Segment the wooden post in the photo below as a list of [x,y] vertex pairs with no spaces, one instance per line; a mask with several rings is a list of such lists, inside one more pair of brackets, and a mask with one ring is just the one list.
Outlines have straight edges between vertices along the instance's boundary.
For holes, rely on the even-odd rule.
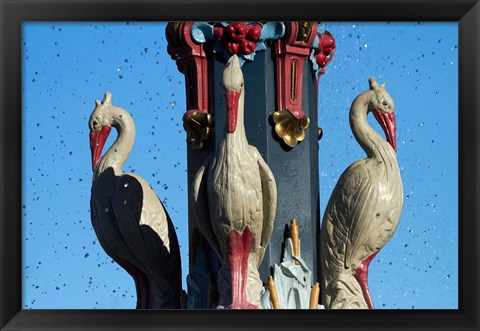
[[[301,255],[313,275],[313,283],[318,279],[317,256],[319,245],[320,217],[319,212],[318,124],[317,117],[317,93],[318,79],[333,56],[334,44],[333,36],[329,41],[330,51],[324,51],[325,42],[321,39],[326,32],[319,29],[316,22],[276,22],[248,23],[263,29],[251,29],[241,41],[241,33],[233,39],[225,38],[225,32],[230,26],[215,22],[196,24],[185,22],[172,22],[166,27],[170,54],[186,77],[187,99],[187,111],[184,117],[184,124],[188,122],[194,111],[215,116],[213,121],[209,123],[204,114],[202,127],[197,131],[209,133],[195,136],[189,133],[189,139],[192,143],[188,150],[188,167],[189,195],[193,177],[206,157],[213,152],[222,138],[214,134],[213,128],[223,128],[226,120],[225,96],[221,84],[224,66],[232,52],[242,57],[245,88],[245,129],[249,144],[256,147],[274,175],[277,186],[277,205],[274,229],[262,263],[259,269],[261,279],[266,285],[273,265],[282,261],[284,239],[289,236],[288,230],[290,219],[296,219],[301,240]],[[192,219],[189,205],[190,264],[194,262],[197,243],[192,235],[196,226]],[[208,96],[204,93],[208,87]]]

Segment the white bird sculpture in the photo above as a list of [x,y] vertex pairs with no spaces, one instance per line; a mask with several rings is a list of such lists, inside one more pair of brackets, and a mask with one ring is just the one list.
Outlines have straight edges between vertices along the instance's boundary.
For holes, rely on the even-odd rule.
[[[96,100],[96,106],[89,119],[90,143],[92,158],[93,177],[90,203],[92,224],[99,241],[106,253],[121,266],[134,278],[137,292],[137,308],[180,308],[181,280],[181,265],[179,247],[174,227],[163,205],[149,184],[141,177],[133,173],[123,173],[122,168],[133,147],[135,136],[135,128],[133,120],[128,112],[111,104],[111,93],[107,92],[102,102]],[[119,133],[115,141],[105,154],[101,157],[102,149],[113,126]]]
[[263,257],[272,232],[276,208],[277,193],[275,180],[270,169],[256,148],[248,143],[245,132],[244,121],[244,80],[237,55],[232,55],[228,61],[223,73],[223,84],[225,91],[227,110],[225,127],[223,131],[221,140],[215,153],[198,171],[193,182],[193,195],[194,213],[199,227],[226,268],[230,270],[231,282],[231,302],[230,309],[252,309],[259,308],[262,283],[259,276],[258,269]]
[[[321,268],[323,288],[323,303],[327,309],[350,308],[375,309],[368,287],[368,267],[374,257],[392,237],[398,225],[403,205],[403,195],[402,182],[396,156],[396,126],[393,100],[385,89],[385,84],[379,85],[372,76],[369,81],[370,89],[360,95],[353,101],[350,112],[350,125],[356,140],[367,154],[367,158],[354,162],[342,174],[332,193],[323,218],[321,232]],[[386,135],[388,142],[377,133],[367,122],[367,116],[369,112],[373,113]]]

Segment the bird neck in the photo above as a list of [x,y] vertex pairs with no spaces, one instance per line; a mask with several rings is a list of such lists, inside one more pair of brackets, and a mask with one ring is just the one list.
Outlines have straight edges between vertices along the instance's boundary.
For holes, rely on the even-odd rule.
[[368,122],[367,119],[369,103],[373,96],[374,92],[370,90],[359,95],[353,102],[350,112],[350,125],[355,138],[369,158],[380,158],[395,156],[395,152],[389,143],[372,128]]
[[101,158],[98,165],[95,170],[95,177],[100,174],[105,170],[112,167],[116,175],[121,174],[123,166],[133,147],[136,132],[132,117],[127,112],[120,108],[113,108],[110,112],[112,119],[112,126],[117,130],[117,138],[113,144]]

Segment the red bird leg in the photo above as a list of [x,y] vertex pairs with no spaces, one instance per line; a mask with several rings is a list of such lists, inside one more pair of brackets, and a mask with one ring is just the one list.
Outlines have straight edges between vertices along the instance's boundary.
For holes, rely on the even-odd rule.
[[237,230],[231,230],[229,236],[228,244],[229,248],[229,252],[228,256],[231,273],[232,291],[232,302],[228,309],[254,309],[259,307],[247,302],[246,297],[246,289],[248,265],[248,260],[253,240],[253,236],[247,226],[242,235]]
[[375,309],[373,303],[370,292],[369,293],[368,280],[368,268],[370,263],[377,254],[379,252],[377,251],[361,262],[359,266],[357,268],[354,276],[360,285],[365,300],[369,309]]
[[231,274],[232,296],[232,302],[228,309],[241,309],[241,294],[241,282],[242,284],[241,274],[243,243],[242,237],[238,231],[232,229],[229,234],[228,243],[229,252],[228,255],[230,270]]
[[243,245],[242,264],[242,284],[241,291],[242,305],[242,309],[258,309],[257,306],[248,302],[246,296],[246,288],[248,277],[248,261],[252,245],[253,240],[253,236],[249,228],[247,226],[242,234]]

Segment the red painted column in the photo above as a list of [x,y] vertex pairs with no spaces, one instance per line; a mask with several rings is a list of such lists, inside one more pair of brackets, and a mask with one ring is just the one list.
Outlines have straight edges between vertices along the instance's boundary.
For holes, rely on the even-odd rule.
[[196,43],[191,36],[191,29],[194,22],[176,22],[168,24],[166,34],[168,45],[167,50],[172,59],[176,61],[178,70],[185,75],[186,99],[186,108],[187,110],[183,116],[184,127],[187,132],[187,140],[194,143],[194,149],[201,148],[205,140],[209,137],[211,132],[212,118],[209,106],[211,99],[209,95],[210,85],[210,68],[209,64],[212,60],[212,52],[206,52],[203,44]]

